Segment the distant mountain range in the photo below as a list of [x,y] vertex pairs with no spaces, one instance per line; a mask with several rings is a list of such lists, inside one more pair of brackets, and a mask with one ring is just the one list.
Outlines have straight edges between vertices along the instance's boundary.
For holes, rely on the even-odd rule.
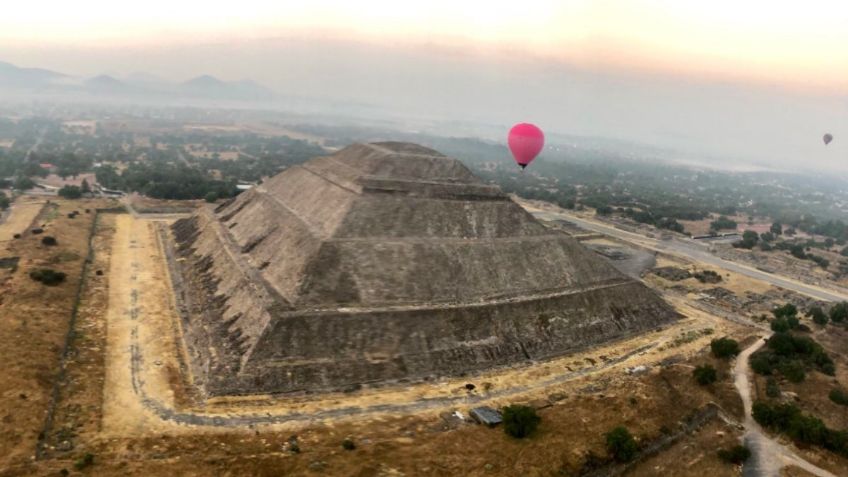
[[233,81],[224,81],[209,75],[202,75],[181,83],[175,83],[144,73],[135,73],[121,79],[104,74],[89,78],[82,78],[38,68],[21,68],[9,63],[0,62],[0,91],[5,90],[38,92],[86,94],[92,96],[149,99],[181,98],[190,99],[213,100],[262,101],[273,99],[274,95],[271,90],[251,80]]

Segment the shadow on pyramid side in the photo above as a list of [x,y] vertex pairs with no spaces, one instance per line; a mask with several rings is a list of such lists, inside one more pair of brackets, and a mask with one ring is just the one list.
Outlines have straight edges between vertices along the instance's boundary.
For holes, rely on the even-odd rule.
[[626,277],[568,235],[545,227],[494,186],[483,183],[458,161],[421,146],[404,143],[354,144],[336,153],[292,167],[213,210],[207,207],[172,226],[177,248],[184,337],[195,382],[209,395],[338,390],[369,384],[447,376],[553,357],[649,330],[676,320],[677,313],[641,282]]

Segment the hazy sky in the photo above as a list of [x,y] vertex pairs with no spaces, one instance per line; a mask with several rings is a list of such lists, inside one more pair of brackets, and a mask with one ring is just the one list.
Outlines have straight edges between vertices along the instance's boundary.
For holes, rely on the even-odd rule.
[[276,0],[147,0],[139,3],[108,0],[32,0],[5,5],[0,20],[0,59],[24,66],[40,66],[80,75],[143,71],[178,80],[208,72],[226,79],[253,78],[282,93],[369,102],[396,112],[494,122],[534,120],[556,131],[632,139],[716,155],[787,164],[815,164],[829,169],[848,161],[848,149],[837,140],[824,152],[818,142],[825,129],[848,143],[848,0],[763,1],[747,0],[517,0],[506,2],[477,0],[379,1],[316,0],[291,2]]

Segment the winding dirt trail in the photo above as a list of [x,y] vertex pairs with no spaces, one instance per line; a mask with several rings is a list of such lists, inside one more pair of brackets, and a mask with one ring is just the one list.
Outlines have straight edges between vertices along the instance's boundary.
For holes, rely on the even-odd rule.
[[744,424],[745,432],[743,437],[744,443],[752,450],[752,455],[743,468],[743,475],[754,477],[780,477],[782,468],[790,466],[796,466],[814,475],[821,477],[836,477],[835,475],[808,462],[775,440],[765,434],[762,428],[752,417],[751,376],[749,361],[750,356],[765,344],[765,339],[760,339],[740,353],[734,366],[734,383],[743,401],[745,414]]

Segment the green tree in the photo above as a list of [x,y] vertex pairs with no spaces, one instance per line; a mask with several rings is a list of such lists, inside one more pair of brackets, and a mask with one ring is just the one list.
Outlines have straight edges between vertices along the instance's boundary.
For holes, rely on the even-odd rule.
[[781,223],[777,222],[774,222],[771,226],[769,231],[775,235],[781,235],[782,233],[782,227]]
[[743,234],[742,240],[733,245],[738,248],[751,249],[757,244],[759,240],[759,235],[755,232],[750,230],[746,230]]
[[797,315],[798,311],[796,306],[791,303],[787,303],[784,305],[776,308],[772,310],[772,314],[777,318],[785,318],[791,316],[793,317]]
[[848,319],[848,302],[841,302],[832,306],[829,312],[830,320],[836,323],[841,323],[847,319]]
[[204,196],[204,200],[208,203],[213,203],[217,201],[219,197],[218,196],[217,192],[211,191]]
[[713,355],[717,358],[727,358],[738,355],[740,351],[738,341],[725,337],[723,338],[715,339],[711,341],[710,345]]
[[848,393],[842,389],[838,388],[835,388],[830,391],[829,395],[829,399],[833,402],[842,406],[848,406]]
[[622,426],[617,426],[605,435],[606,441],[606,446],[609,453],[617,462],[628,462],[634,458],[638,450],[638,445],[632,435],[626,427]]
[[742,445],[737,445],[729,449],[722,449],[718,451],[718,457],[729,463],[739,465],[745,462],[751,455],[751,451],[746,447]]
[[14,184],[14,188],[20,191],[23,191],[31,189],[37,185],[33,180],[28,177],[21,176],[17,178]]
[[703,386],[711,384],[717,381],[717,371],[712,365],[707,364],[697,366],[693,371],[693,375],[698,384]]
[[533,407],[521,405],[511,405],[506,407],[502,411],[504,429],[507,435],[517,438],[524,438],[530,436],[536,429],[541,420]]
[[807,315],[809,317],[817,324],[821,326],[825,326],[829,320],[828,316],[824,312],[820,306],[814,306],[808,310]]
[[79,186],[71,185],[67,185],[58,190],[58,196],[68,199],[78,199],[82,197],[82,191]]
[[80,189],[83,194],[88,194],[92,192],[91,188],[87,180],[88,179],[83,179],[81,185]]

